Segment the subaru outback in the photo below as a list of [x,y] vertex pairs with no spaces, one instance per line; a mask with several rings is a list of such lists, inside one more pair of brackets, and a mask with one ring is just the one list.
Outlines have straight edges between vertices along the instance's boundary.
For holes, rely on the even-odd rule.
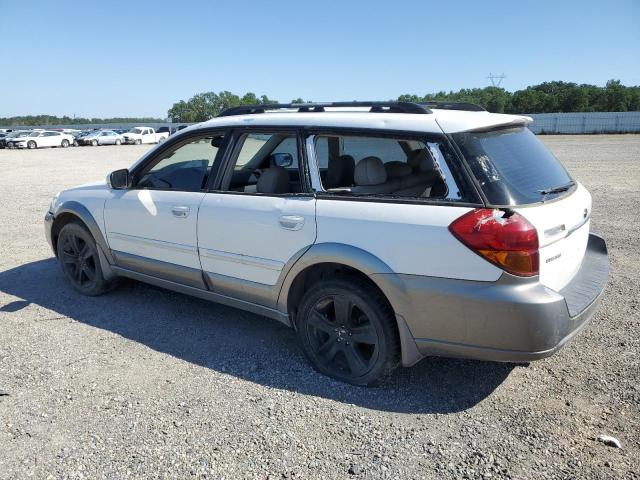
[[46,235],[70,285],[84,295],[98,295],[110,289],[122,276],[273,318],[293,328],[310,363],[321,373],[353,384],[370,385],[379,382],[399,365],[410,366],[429,355],[497,361],[526,362],[550,356],[587,325],[607,282],[609,264],[605,241],[590,232],[591,196],[528,129],[529,117],[490,113],[471,103],[338,102],[334,103],[257,105],[231,108],[215,118],[180,131],[144,155],[131,168],[114,171],[102,182],[64,190],[54,198],[45,217]]

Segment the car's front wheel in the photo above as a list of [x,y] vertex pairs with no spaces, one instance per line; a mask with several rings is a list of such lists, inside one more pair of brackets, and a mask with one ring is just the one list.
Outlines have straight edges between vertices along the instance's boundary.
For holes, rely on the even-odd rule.
[[30,141],[27,143],[27,147],[30,149],[34,149],[37,148],[37,145],[35,141]]
[[135,145],[140,145],[142,143],[141,139],[136,139],[135,141]]
[[61,147],[64,148],[70,147],[69,146],[70,144],[68,140],[67,139],[63,139],[61,143]]
[[356,385],[374,385],[382,381],[399,363],[399,338],[393,312],[384,298],[378,290],[355,278],[332,280],[316,284],[305,293],[301,302],[297,322],[298,332],[305,354],[318,371],[334,378]]
[[60,230],[57,242],[57,256],[66,279],[74,289],[85,295],[94,296],[102,294],[109,289],[110,283],[104,278],[100,263],[99,255],[95,241],[87,229],[78,223],[69,223]]
[[121,141],[120,139],[116,139],[115,141],[115,145],[117,146],[121,145]]
[[91,143],[92,146],[98,146],[98,141],[96,140],[92,140]]

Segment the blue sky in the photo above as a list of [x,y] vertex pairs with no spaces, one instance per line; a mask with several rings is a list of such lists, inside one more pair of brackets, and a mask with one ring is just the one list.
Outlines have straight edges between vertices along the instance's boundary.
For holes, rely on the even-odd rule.
[[283,101],[298,97],[319,101],[389,99],[404,93],[422,93],[486,86],[489,72],[506,74],[502,87],[511,91],[548,80],[561,80],[602,85],[612,77],[628,85],[640,85],[640,0],[580,1],[489,1],[343,1],[178,1],[110,0],[105,2],[0,0],[0,117],[25,114],[45,114],[105,117],[118,116],[164,116],[173,103],[199,92],[229,90],[240,94],[250,91]]

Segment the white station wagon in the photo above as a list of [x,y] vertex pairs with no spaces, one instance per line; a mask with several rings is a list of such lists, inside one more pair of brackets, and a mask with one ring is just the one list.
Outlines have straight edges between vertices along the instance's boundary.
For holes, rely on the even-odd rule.
[[107,291],[118,277],[127,277],[274,318],[296,330],[305,354],[318,371],[353,384],[370,385],[380,381],[398,365],[411,366],[424,357],[435,355],[521,363],[552,355],[584,327],[593,314],[608,278],[609,264],[605,240],[590,233],[591,196],[527,128],[530,118],[490,113],[475,105],[446,103],[342,102],[338,103],[245,106],[229,109],[218,117],[181,131],[145,154],[132,168],[112,172],[105,182],[65,190],[55,197],[46,216],[46,235],[69,283],[82,294],[96,295]]

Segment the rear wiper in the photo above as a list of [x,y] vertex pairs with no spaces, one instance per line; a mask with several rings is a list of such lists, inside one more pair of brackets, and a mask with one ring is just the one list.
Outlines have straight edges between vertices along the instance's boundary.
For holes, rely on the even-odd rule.
[[540,190],[538,190],[539,193],[544,196],[549,194],[560,193],[568,190],[575,185],[575,181],[571,181],[566,184],[546,189]]

